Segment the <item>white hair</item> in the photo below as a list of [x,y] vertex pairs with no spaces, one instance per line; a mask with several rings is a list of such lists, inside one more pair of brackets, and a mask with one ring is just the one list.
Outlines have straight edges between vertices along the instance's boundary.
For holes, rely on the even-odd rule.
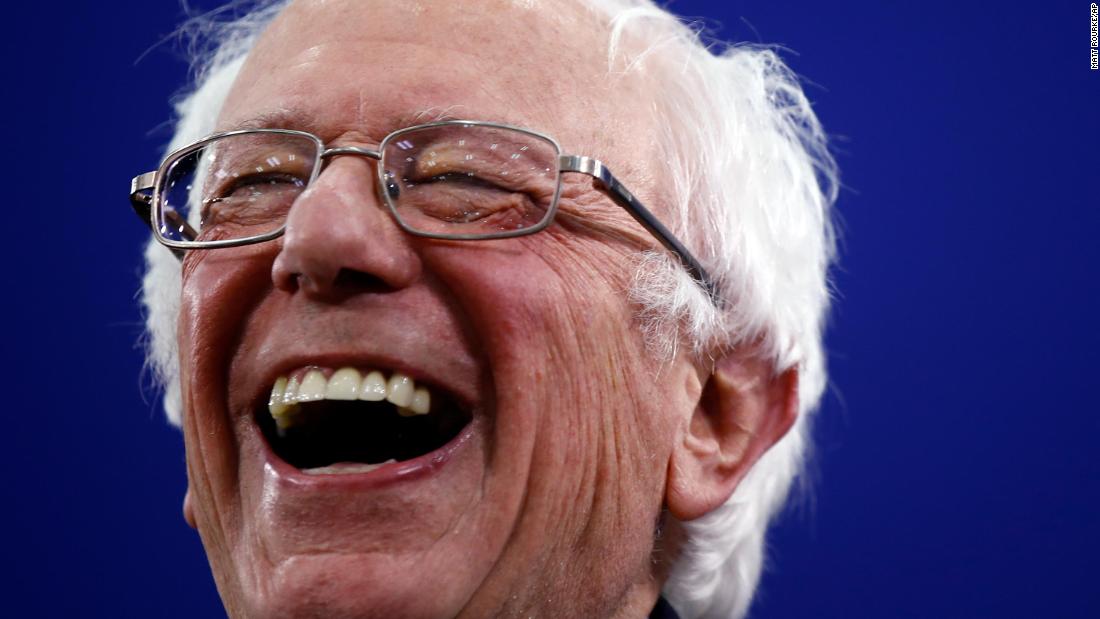
[[[771,48],[745,45],[708,47],[698,30],[648,0],[581,0],[609,20],[608,72],[640,72],[660,84],[654,107],[660,160],[668,169],[666,212],[672,213],[673,230],[705,265],[727,301],[718,308],[666,252],[641,253],[631,296],[639,308],[648,343],[667,359],[683,341],[699,359],[748,343],[761,347],[777,372],[799,368],[799,414],[792,429],[757,462],[725,505],[695,521],[679,523],[687,537],[662,593],[685,619],[743,617],[762,573],[766,527],[785,502],[794,479],[802,471],[810,443],[808,423],[826,386],[823,328],[829,301],[828,271],[836,252],[830,213],[838,188],[836,165],[826,147],[826,136],[797,80]],[[195,89],[176,103],[178,119],[169,152],[209,133],[229,90],[257,36],[289,1],[267,0],[228,22],[207,16],[192,19],[184,29],[210,45],[191,48],[198,59]],[[148,360],[164,390],[164,405],[170,422],[180,425],[181,407],[176,329],[181,285],[178,262],[162,245],[149,241],[142,299],[147,313]]]

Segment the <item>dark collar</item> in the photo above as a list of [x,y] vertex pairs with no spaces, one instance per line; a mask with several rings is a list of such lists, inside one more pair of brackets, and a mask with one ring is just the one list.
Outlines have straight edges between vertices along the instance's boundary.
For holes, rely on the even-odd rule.
[[649,619],[680,619],[679,616],[668,602],[663,597],[659,597],[657,603],[649,615]]

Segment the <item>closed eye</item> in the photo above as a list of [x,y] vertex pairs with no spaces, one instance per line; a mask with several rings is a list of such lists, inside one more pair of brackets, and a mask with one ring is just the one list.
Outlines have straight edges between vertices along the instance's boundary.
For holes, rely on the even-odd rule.
[[308,182],[292,174],[269,173],[244,175],[233,178],[202,201],[201,220],[203,228],[223,223],[261,223],[283,216],[290,205]]
[[281,185],[288,185],[301,188],[305,186],[308,181],[294,175],[282,173],[269,173],[265,174],[252,174],[235,177],[224,187],[218,189],[214,194],[213,199],[219,200],[234,196],[237,192],[247,188],[252,188],[253,193],[259,193],[266,187]]

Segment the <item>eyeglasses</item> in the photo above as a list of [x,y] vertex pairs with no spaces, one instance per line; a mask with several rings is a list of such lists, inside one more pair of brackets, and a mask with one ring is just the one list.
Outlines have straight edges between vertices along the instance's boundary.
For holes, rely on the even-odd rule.
[[184,250],[223,248],[262,242],[279,237],[285,230],[287,215],[298,196],[318,178],[326,159],[337,156],[357,156],[377,160],[377,185],[381,199],[398,225],[408,234],[435,239],[474,240],[509,238],[540,232],[553,222],[561,191],[561,172],[578,172],[594,177],[595,183],[678,258],[686,270],[716,300],[715,283],[686,248],[595,158],[563,154],[555,139],[527,129],[487,122],[460,120],[435,122],[401,129],[386,136],[375,150],[357,147],[327,148],[320,138],[310,133],[284,129],[239,130],[215,134],[169,154],[157,170],[133,178],[129,200],[136,213],[152,230],[155,238],[182,258]]

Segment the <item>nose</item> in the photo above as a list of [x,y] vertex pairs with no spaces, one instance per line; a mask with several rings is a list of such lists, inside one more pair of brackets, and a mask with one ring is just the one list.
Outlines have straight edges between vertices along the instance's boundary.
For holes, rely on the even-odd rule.
[[411,237],[402,232],[380,201],[374,187],[374,176],[371,161],[357,157],[339,157],[333,159],[324,171],[297,199],[288,214],[281,249],[272,266],[272,278],[276,287],[287,292],[300,292],[315,299],[331,301],[362,291],[387,292],[409,287],[420,276],[421,262],[411,243]]

